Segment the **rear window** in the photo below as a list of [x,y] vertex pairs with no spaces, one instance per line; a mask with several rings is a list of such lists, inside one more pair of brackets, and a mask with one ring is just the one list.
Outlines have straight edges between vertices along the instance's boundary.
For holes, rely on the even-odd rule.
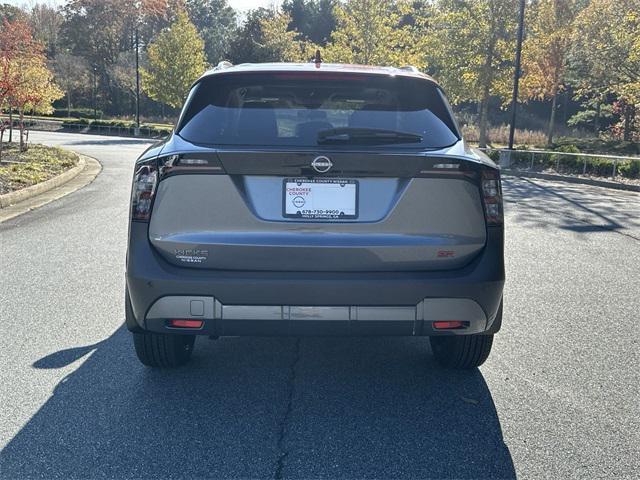
[[275,72],[264,74],[221,74],[202,79],[191,91],[177,130],[180,136],[193,143],[212,145],[273,146],[318,146],[321,133],[333,129],[376,129],[420,135],[420,140],[403,141],[404,137],[393,141],[393,146],[424,149],[436,149],[452,145],[460,138],[443,94],[437,86],[419,78],[376,75],[303,72]]

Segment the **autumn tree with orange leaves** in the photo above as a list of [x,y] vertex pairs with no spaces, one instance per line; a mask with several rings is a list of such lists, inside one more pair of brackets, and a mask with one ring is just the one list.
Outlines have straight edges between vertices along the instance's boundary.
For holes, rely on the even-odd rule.
[[[23,21],[18,19],[11,22],[5,19],[0,28],[0,109],[17,110],[19,115],[20,143],[20,151],[26,150],[27,131],[25,127],[24,116],[26,112],[49,113],[52,109],[52,102],[62,96],[62,92],[53,81],[53,75],[47,67],[43,44],[34,39],[30,27]],[[8,126],[3,122],[0,134],[0,149],[2,142],[2,135]]]

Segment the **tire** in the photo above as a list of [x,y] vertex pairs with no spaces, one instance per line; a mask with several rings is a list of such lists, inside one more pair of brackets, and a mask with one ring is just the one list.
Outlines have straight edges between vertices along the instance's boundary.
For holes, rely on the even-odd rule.
[[136,353],[140,362],[147,366],[157,368],[169,368],[181,366],[189,361],[192,353],[195,340],[195,335],[160,334],[162,333],[143,332],[139,333],[133,332],[133,339]]
[[494,334],[485,335],[435,336],[430,337],[430,342],[435,359],[443,366],[450,368],[461,369],[470,369],[478,367],[484,363],[489,356],[492,346]]

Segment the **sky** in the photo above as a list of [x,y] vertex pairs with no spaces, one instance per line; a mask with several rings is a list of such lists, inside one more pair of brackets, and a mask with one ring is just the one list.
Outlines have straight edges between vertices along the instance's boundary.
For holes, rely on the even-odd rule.
[[[237,10],[242,11],[260,7],[268,7],[281,2],[277,0],[226,0],[230,5]],[[0,3],[6,3],[17,6],[29,6],[38,3],[43,3],[55,5],[63,5],[66,0],[44,0],[40,1],[34,0],[0,0]]]

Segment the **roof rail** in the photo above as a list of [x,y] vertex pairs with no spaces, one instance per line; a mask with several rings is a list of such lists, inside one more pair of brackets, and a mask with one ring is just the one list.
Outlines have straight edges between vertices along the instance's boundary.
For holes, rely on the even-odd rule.
[[216,67],[213,68],[213,71],[226,69],[232,67],[233,65],[230,61],[224,60],[218,63]]
[[417,67],[409,65],[405,66],[403,66],[399,68],[400,70],[407,71],[415,73],[420,73],[420,71]]

